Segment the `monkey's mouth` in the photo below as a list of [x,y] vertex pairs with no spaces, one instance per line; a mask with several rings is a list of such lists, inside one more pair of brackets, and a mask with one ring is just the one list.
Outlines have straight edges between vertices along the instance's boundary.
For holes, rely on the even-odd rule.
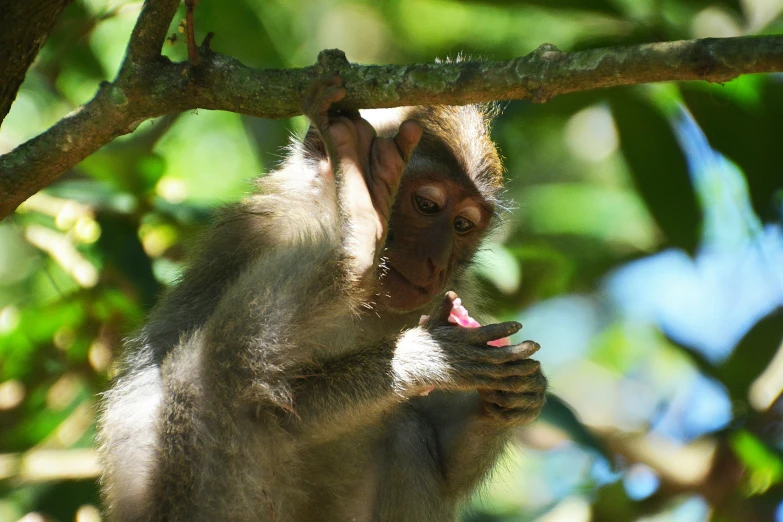
[[432,292],[428,288],[417,285],[411,281],[395,268],[391,265],[387,264],[388,271],[386,275],[392,293],[395,293],[398,287],[396,286],[401,284],[414,290],[423,296],[430,296]]

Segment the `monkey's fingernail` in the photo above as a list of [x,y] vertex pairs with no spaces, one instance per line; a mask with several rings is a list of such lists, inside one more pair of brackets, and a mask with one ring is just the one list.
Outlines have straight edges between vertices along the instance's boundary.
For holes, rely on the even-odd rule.
[[515,333],[521,329],[522,329],[522,324],[514,321],[508,323],[507,329],[510,333],[509,336],[511,333]]
[[525,351],[528,356],[534,354],[540,349],[540,345],[536,342],[530,340],[526,340],[519,344]]

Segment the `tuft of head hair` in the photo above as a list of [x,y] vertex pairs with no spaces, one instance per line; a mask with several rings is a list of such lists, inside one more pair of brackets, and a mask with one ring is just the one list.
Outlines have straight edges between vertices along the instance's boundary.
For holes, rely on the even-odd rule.
[[450,154],[459,169],[473,182],[484,197],[491,203],[496,203],[503,189],[503,166],[495,144],[491,138],[491,125],[498,112],[497,106],[493,104],[472,104],[463,106],[418,106],[408,108],[404,117],[418,121],[422,125],[424,132],[418,148],[425,154],[445,149],[445,153]]

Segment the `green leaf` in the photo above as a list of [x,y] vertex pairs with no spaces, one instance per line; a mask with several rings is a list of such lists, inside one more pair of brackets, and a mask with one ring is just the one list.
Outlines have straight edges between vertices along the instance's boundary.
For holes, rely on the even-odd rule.
[[548,393],[546,403],[541,413],[540,419],[554,425],[566,432],[571,439],[584,447],[592,450],[598,455],[606,459],[607,463],[611,466],[613,462],[613,456],[600,440],[591,433],[581,422],[573,410],[561,399],[552,393]]
[[672,132],[669,122],[647,102],[629,93],[624,92],[611,98],[611,109],[620,133],[621,149],[640,194],[645,201],[650,212],[670,243],[689,252],[694,252],[699,241],[699,231],[701,224],[701,217],[695,194],[691,184],[685,158]]
[[749,472],[746,478],[745,487],[748,496],[764,493],[772,485],[780,482],[783,477],[783,463],[778,455],[771,450],[760,440],[748,431],[741,430],[731,435],[730,441],[731,446],[737,456],[746,466]]
[[521,282],[521,267],[512,253],[502,245],[495,243],[489,243],[480,250],[476,258],[476,272],[482,277],[488,280],[499,290],[505,294],[511,294],[517,291]]
[[[780,210],[775,207],[772,195],[783,187],[783,157],[781,153],[780,140],[781,123],[783,119],[783,84],[768,76],[761,83],[757,92],[760,96],[758,103],[747,103],[736,91],[732,96],[731,92],[748,86],[748,81],[739,83],[735,86],[734,82],[707,90],[688,84],[683,85],[682,92],[687,105],[702,128],[711,145],[741,167],[746,177],[754,210],[763,221],[778,220]],[[728,91],[727,95],[721,95],[721,91]]]

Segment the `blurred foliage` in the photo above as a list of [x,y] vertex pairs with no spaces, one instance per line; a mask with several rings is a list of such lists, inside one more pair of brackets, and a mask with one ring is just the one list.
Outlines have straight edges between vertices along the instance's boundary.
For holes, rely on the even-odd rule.
[[[543,105],[508,103],[493,132],[506,160],[511,206],[500,229],[482,254],[478,272],[495,302],[494,315],[523,321],[526,336],[542,343],[540,356],[554,392],[540,422],[519,431],[499,472],[463,514],[466,521],[783,521],[783,352],[783,153],[780,130],[783,119],[783,76],[748,76],[720,85],[697,83],[646,86],[572,94]],[[138,327],[159,293],[176,280],[195,239],[218,205],[236,200],[249,190],[249,179],[275,166],[290,135],[303,132],[304,120],[266,121],[233,114],[198,111],[153,120],[94,154],[0,224],[0,520],[100,520],[93,445],[95,396],[106,387],[123,338]],[[371,1],[200,0],[196,13],[197,38],[214,30],[213,47],[256,67],[291,67],[312,64],[319,49],[339,47],[354,61],[374,64],[426,61],[457,53],[501,59],[524,55],[546,41],[566,50],[671,39],[781,32],[783,0],[405,0]],[[76,0],[69,6],[27,78],[0,132],[0,154],[38,133],[91,97],[100,82],[115,75],[141,2],[134,1]],[[186,53],[181,35],[164,53],[179,61]]]

